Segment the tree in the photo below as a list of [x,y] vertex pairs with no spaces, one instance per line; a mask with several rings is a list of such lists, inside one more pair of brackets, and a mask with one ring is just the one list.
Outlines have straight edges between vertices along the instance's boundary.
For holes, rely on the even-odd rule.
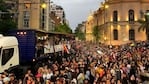
[[79,40],[85,40],[85,34],[81,29],[83,25],[82,24],[78,24],[78,25],[75,30],[75,36],[78,37]]
[[54,31],[56,32],[67,33],[72,33],[72,31],[70,27],[65,23],[63,24],[61,24],[56,27]]
[[141,20],[141,19],[137,21],[142,25],[138,28],[138,31],[141,31],[142,30],[146,32],[147,41],[149,41],[149,15],[147,13],[145,16],[145,20]]
[[6,5],[4,1],[5,0],[0,0],[0,11],[6,11]]
[[95,39],[94,38],[95,42],[98,42],[100,38],[100,33],[99,26],[94,26],[92,32],[93,35]]
[[17,28],[16,23],[14,21],[7,19],[9,20],[0,20],[0,33],[5,35],[8,31],[8,30],[15,29]]
[[17,28],[17,24],[15,22],[12,17],[12,15],[8,10],[6,6],[6,3],[2,0],[0,0],[0,33],[2,34],[6,34],[8,30],[12,29],[16,29]]
[[75,36],[79,38],[77,39],[84,40],[85,40],[85,33],[83,33],[83,32],[78,29],[80,28],[76,28],[75,32]]

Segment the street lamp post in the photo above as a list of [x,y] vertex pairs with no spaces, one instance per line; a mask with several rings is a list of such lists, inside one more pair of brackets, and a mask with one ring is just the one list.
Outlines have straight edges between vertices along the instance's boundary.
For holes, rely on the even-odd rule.
[[45,14],[46,4],[44,3],[41,4],[42,11],[42,15],[41,19],[42,17],[41,26],[44,31],[45,29]]
[[[103,30],[104,42],[106,42],[104,41],[108,39],[107,38],[105,35],[106,23],[106,9],[110,8],[109,7],[107,4],[103,4],[104,16],[104,30]],[[105,39],[105,38],[106,38],[106,39]]]
[[44,9],[46,8],[46,3],[42,3],[41,7]]
[[112,28],[111,24],[111,20],[110,23],[110,48],[112,45],[112,41],[111,43],[112,37],[111,38],[112,34],[111,32],[112,32],[111,26]]

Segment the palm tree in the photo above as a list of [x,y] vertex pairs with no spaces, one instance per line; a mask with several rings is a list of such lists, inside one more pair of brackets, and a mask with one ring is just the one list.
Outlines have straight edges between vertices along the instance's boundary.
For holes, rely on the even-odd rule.
[[138,20],[138,21],[141,25],[138,29],[138,31],[142,30],[146,32],[147,41],[149,41],[149,13],[146,13],[145,16],[145,20]]

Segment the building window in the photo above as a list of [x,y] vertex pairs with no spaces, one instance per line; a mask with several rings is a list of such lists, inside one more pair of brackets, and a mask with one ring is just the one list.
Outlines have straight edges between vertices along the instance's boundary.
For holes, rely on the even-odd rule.
[[25,28],[29,28],[29,23],[30,15],[29,11],[24,11],[24,15],[23,19],[24,17],[23,21],[23,25]]
[[9,48],[11,49],[4,49],[2,52],[2,65],[5,65],[12,57],[14,52],[14,48]]
[[117,11],[113,11],[113,21],[115,24],[118,20],[118,12]]
[[114,40],[118,40],[118,30],[116,29],[113,30]]
[[30,9],[31,7],[31,3],[24,3],[24,9]]
[[142,10],[140,10],[140,18],[143,18],[144,16],[144,14]]
[[130,29],[129,32],[129,40],[135,40],[135,33],[134,29]]
[[41,27],[43,31],[45,27],[45,20],[46,18],[45,14],[45,10],[46,9],[42,8],[42,12],[41,21]]
[[129,10],[129,22],[134,22],[134,10]]

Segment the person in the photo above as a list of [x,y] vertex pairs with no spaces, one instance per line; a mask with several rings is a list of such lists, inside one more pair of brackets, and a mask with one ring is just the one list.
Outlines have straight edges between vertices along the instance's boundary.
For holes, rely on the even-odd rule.
[[85,78],[85,74],[84,74],[83,70],[80,70],[80,72],[78,76],[77,75],[78,84],[83,84]]
[[141,72],[143,73],[140,73],[140,77],[142,82],[142,84],[149,84],[149,73],[145,72]]
[[3,77],[3,84],[9,84],[10,78],[9,77],[5,77],[4,79]]
[[77,84],[77,80],[74,78],[73,78],[70,83],[73,84]]
[[131,67],[130,71],[130,75],[129,79],[131,84],[137,84],[136,77],[137,69],[134,62],[133,61]]
[[88,79],[85,79],[83,84],[90,84]]
[[26,83],[27,84],[35,84],[35,81],[32,75],[29,75],[27,80]]
[[10,77],[10,84],[18,84],[19,83],[17,79],[15,79],[15,75],[13,74],[12,74],[8,77]]
[[2,74],[0,74],[0,84],[4,83],[2,81]]
[[36,77],[36,79],[35,84],[43,84],[44,82],[43,78],[41,74],[37,74]]
[[128,81],[127,75],[128,74],[124,73],[122,75],[122,81],[121,79],[122,83],[123,84],[129,84]]
[[33,75],[30,69],[29,69],[25,75],[24,79],[23,80],[23,84],[26,84],[29,77],[29,76],[33,76]]

